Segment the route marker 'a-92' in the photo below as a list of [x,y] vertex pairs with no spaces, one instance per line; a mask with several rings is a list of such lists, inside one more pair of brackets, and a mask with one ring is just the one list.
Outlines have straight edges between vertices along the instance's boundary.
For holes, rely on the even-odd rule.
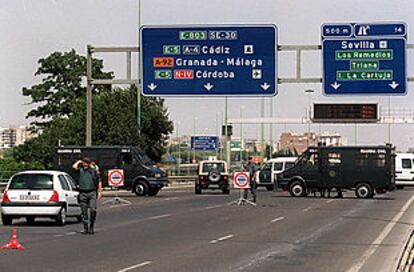
[[396,94],[405,94],[407,82],[406,71],[406,55],[407,25],[404,23],[368,23],[364,24],[354,23],[348,24],[324,24],[321,29],[322,33],[323,67],[323,79],[324,91],[326,95],[360,94],[385,94],[389,95]]
[[208,95],[229,96],[233,95],[244,96],[272,96],[277,94],[277,27],[273,25],[253,25],[243,26],[222,25],[218,26],[187,26],[177,27],[145,26],[141,28],[141,69],[142,91],[143,95],[166,96],[199,96]]

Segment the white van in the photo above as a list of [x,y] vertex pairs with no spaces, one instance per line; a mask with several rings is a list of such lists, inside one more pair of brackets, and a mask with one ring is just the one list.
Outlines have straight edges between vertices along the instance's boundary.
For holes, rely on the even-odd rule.
[[264,186],[270,191],[274,190],[274,186],[276,182],[276,176],[285,170],[294,166],[297,159],[297,157],[279,157],[277,158],[271,159],[265,162],[257,173],[256,176],[256,180],[257,186]]
[[395,169],[396,177],[395,182],[398,189],[402,189],[405,186],[414,186],[414,154],[410,153],[397,153],[395,159]]

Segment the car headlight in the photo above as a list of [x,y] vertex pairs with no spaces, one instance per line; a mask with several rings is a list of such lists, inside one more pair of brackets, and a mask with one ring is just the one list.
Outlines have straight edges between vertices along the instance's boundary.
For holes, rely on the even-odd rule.
[[157,173],[155,174],[155,178],[160,178],[161,176],[161,174]]

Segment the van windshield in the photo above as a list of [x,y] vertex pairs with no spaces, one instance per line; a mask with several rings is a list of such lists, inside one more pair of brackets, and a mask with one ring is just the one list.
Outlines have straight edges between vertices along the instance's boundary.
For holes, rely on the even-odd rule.
[[52,190],[53,188],[53,177],[52,175],[44,174],[21,174],[13,177],[10,183],[9,189],[24,190]]
[[142,153],[138,152],[136,152],[136,155],[139,161],[143,164],[147,166],[152,166],[153,164],[153,163],[148,156]]

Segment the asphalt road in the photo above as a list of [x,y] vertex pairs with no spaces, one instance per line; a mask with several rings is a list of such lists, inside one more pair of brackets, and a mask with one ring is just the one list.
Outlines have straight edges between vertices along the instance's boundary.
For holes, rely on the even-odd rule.
[[231,195],[223,195],[217,192],[195,195],[191,188],[163,191],[156,197],[124,197],[133,204],[122,206],[101,206],[98,213],[97,232],[94,236],[79,234],[82,226],[74,221],[63,227],[55,226],[51,220],[39,220],[33,225],[27,225],[23,219],[8,227],[0,226],[0,244],[6,244],[10,240],[13,227],[18,231],[18,240],[26,247],[25,251],[0,250],[0,271],[141,271],[349,271],[393,271],[410,232],[413,228],[414,218],[414,189],[406,189],[378,196],[372,200],[357,200],[352,192],[346,193],[344,199],[312,197],[304,198],[293,198],[282,192],[268,192],[260,188],[257,207],[229,205],[238,198],[238,191],[233,191]]

